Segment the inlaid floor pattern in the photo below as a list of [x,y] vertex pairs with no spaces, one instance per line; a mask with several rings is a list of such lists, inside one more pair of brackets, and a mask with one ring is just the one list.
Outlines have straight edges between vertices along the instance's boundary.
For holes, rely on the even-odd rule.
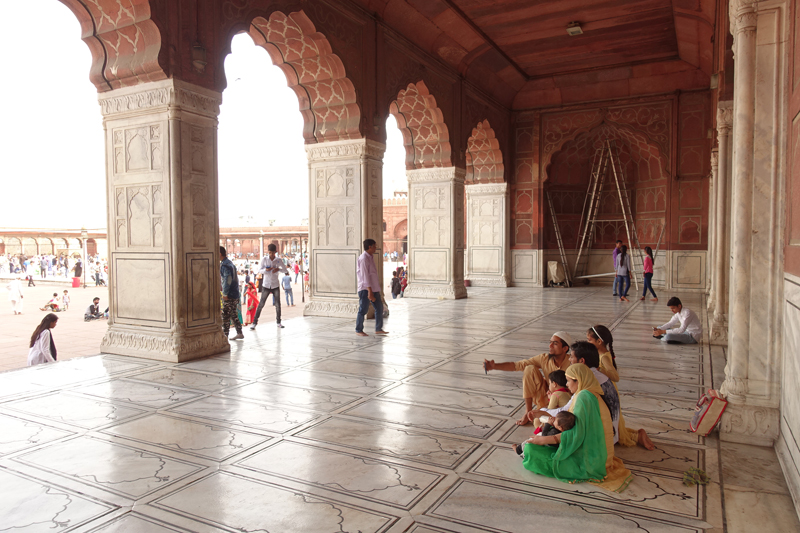
[[[199,531],[258,532],[412,532],[416,533],[492,531],[694,532],[722,527],[716,440],[702,438],[686,431],[696,398],[713,383],[708,346],[671,347],[650,339],[649,326],[666,322],[670,314],[664,303],[617,301],[606,287],[568,289],[470,289],[468,300],[390,300],[389,337],[356,337],[353,319],[294,318],[280,331],[267,321],[226,355],[176,365],[107,354],[0,374],[0,531],[29,532],[60,531],[147,533]],[[551,333],[566,329],[577,341],[597,322],[612,328],[621,380],[619,386],[628,427],[647,429],[658,450],[616,448],[636,478],[624,494],[614,495],[587,484],[570,485],[527,472],[509,446],[527,438],[532,430],[514,425],[522,410],[521,373],[483,372],[481,360],[511,361],[546,352]],[[715,482],[705,487],[684,487],[681,473],[693,466],[706,470]],[[685,295],[685,306],[703,308],[700,295]]]

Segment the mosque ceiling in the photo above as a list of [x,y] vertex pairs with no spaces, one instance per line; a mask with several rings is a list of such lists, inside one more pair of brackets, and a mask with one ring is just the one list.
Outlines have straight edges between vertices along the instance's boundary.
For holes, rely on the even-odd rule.
[[[714,37],[718,0],[355,0],[377,15],[389,26],[479,83],[491,74],[505,86],[505,91],[515,93],[541,90],[543,80],[556,80],[582,73],[610,72],[612,77],[627,69],[629,79],[636,77],[643,70],[633,71],[644,65],[649,75],[656,71],[673,74],[680,72],[689,88],[706,83],[713,70]],[[569,36],[565,28],[573,20],[581,24],[583,35]],[[592,75],[580,80],[582,84],[592,83]],[[495,84],[494,94],[500,96]]]

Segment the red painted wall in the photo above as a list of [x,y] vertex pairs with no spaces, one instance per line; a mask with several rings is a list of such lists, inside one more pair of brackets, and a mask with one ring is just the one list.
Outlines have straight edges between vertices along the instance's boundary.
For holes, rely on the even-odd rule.
[[[516,126],[516,156],[513,187],[513,244],[515,248],[535,247],[540,240],[543,248],[557,248],[550,212],[546,205],[545,191],[551,193],[565,245],[569,249],[577,246],[578,227],[591,173],[593,156],[604,139],[611,139],[617,144],[641,246],[656,246],[663,226],[661,249],[704,250],[708,245],[708,213],[712,112],[712,100],[709,90],[634,101],[621,101],[518,114]],[[602,227],[595,246],[610,245],[618,238],[628,242],[623,222],[608,222]],[[601,213],[606,218],[621,217],[621,206],[611,181],[607,178]],[[536,184],[543,183],[542,191]]]

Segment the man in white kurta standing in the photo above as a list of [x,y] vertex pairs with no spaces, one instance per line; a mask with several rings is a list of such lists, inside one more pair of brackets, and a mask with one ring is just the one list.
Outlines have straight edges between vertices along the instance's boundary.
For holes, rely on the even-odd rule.
[[7,286],[9,293],[9,299],[11,303],[12,309],[15,315],[22,314],[23,302],[22,285],[19,278],[19,274],[14,277]]
[[383,331],[383,305],[380,293],[381,288],[373,256],[376,251],[376,241],[372,239],[366,239],[363,244],[365,250],[357,260],[357,275],[359,306],[356,323],[356,333],[360,336],[368,336],[363,330],[365,317],[371,302],[375,312],[376,328],[376,335],[385,335],[389,332]]
[[253,323],[250,328],[252,330],[256,329],[262,310],[271,293],[273,296],[276,308],[276,319],[278,328],[284,328],[281,321],[280,283],[278,273],[281,272],[288,273],[288,270],[281,258],[277,256],[277,248],[275,244],[268,244],[268,254],[262,258],[258,273],[262,275],[261,299],[259,303]]

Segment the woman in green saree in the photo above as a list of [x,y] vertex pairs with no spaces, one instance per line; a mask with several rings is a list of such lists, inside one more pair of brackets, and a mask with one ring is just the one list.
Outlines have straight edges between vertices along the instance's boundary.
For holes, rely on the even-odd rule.
[[[573,364],[566,371],[568,388],[574,395],[569,409],[576,417],[575,427],[554,437],[536,437],[524,446],[524,467],[532,472],[561,480],[569,483],[590,482],[608,490],[620,492],[626,488],[632,479],[632,475],[619,458],[614,457],[613,426],[608,409],[601,399],[602,390],[590,369],[585,364]],[[543,439],[560,439],[558,449],[541,444],[550,444]]]

